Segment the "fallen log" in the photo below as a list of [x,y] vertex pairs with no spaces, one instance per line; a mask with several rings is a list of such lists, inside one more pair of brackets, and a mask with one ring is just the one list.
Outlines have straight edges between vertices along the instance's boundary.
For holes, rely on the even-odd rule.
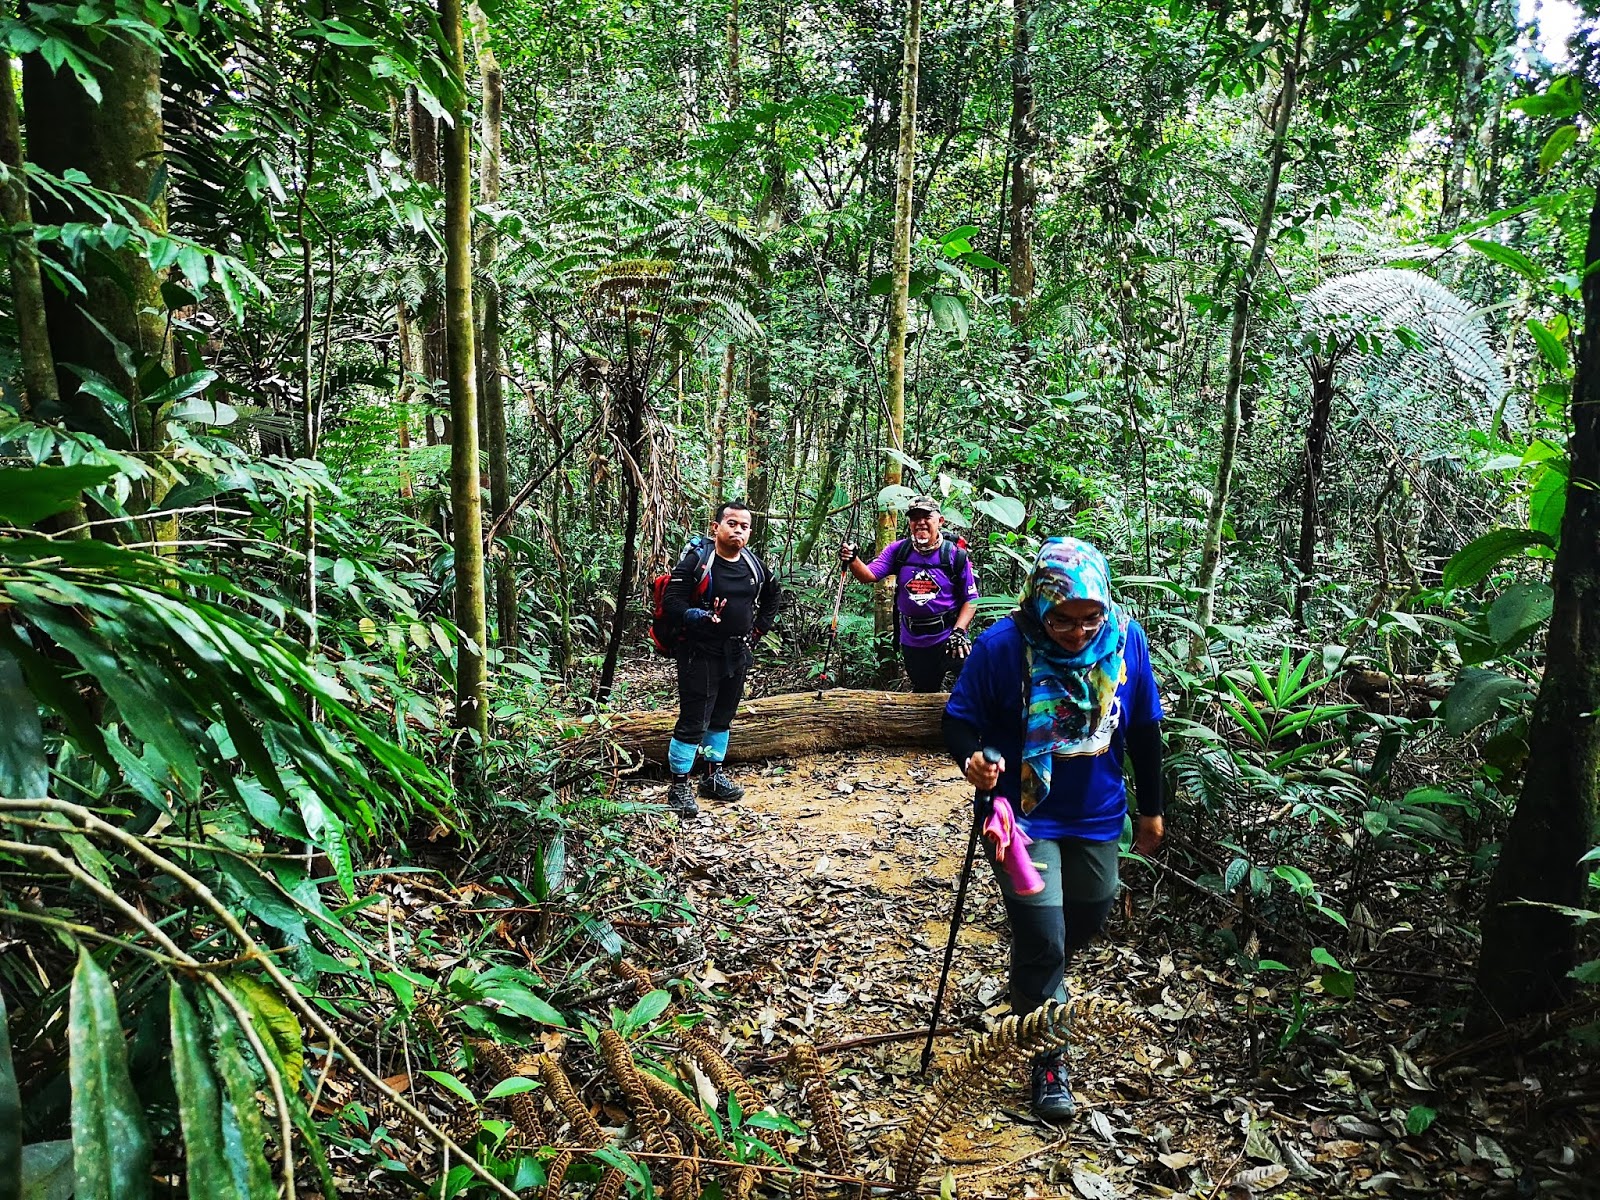
[[[857,689],[834,689],[825,691],[787,694],[744,701],[733,723],[727,761],[737,763],[853,749],[866,746],[942,748],[940,724],[947,693],[913,694]],[[567,739],[562,748],[568,757],[583,756],[607,745],[656,765],[666,764],[667,748],[677,716],[674,706],[659,709],[607,714],[575,724],[582,731]]]

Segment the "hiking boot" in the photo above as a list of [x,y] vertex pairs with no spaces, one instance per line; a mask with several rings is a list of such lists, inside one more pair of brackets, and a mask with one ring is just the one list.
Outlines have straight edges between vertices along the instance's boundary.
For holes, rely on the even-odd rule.
[[723,771],[720,762],[709,765],[707,773],[699,787],[699,796],[706,799],[727,803],[738,801],[745,793],[745,789],[731,780]]
[[684,818],[698,817],[699,812],[690,778],[686,775],[673,775],[672,780],[667,792],[666,801],[668,810]]
[[1031,1071],[1031,1109],[1035,1115],[1046,1122],[1057,1123],[1064,1121],[1074,1114],[1076,1107],[1071,1091],[1064,1053],[1040,1055],[1033,1060]]

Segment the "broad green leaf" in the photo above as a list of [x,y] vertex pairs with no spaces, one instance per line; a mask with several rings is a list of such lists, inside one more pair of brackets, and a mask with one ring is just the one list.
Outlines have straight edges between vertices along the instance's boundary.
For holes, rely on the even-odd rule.
[[1520,643],[1549,618],[1553,609],[1553,593],[1550,587],[1542,583],[1513,585],[1498,597],[1490,608],[1487,619],[1491,635],[1499,646],[1509,649]]
[[1467,239],[1467,245],[1491,260],[1507,266],[1532,281],[1542,281],[1546,274],[1545,269],[1519,251],[1496,242],[1477,239]]
[[1499,712],[1500,700],[1527,693],[1527,686],[1524,682],[1484,668],[1468,667],[1462,671],[1443,704],[1442,711],[1446,727],[1453,735],[1462,736],[1491,719]]
[[1529,318],[1527,326],[1545,360],[1562,376],[1569,374],[1571,367],[1569,355],[1560,338],[1548,327],[1537,319]]
[[140,1104],[130,1081],[124,1037],[111,980],[87,951],[82,951],[71,982],[68,1032],[75,1200],[134,1200],[151,1195],[151,1143]]
[[187,1194],[196,1200],[240,1200],[224,1147],[219,1089],[203,1044],[198,1018],[175,978],[169,985],[169,1009],[172,1056],[172,1073],[185,1150]]
[[304,1061],[303,1033],[300,1022],[272,986],[248,975],[234,973],[224,977],[224,983],[254,1017],[258,1036],[277,1053],[284,1075],[284,1088],[291,1091],[298,1089]]
[[217,1069],[224,1087],[221,1111],[221,1128],[226,1157],[238,1194],[248,1200],[275,1200],[277,1193],[265,1155],[266,1137],[265,1123],[256,1097],[256,1081],[242,1047],[235,1017],[221,1006],[216,995],[207,993],[212,1006]]
[[19,1089],[10,1048],[7,1013],[4,994],[0,991],[0,1197],[20,1196],[22,1173],[21,1107]]
[[671,1003],[671,994],[663,989],[655,989],[642,997],[627,1014],[626,1023],[629,1029],[635,1030],[643,1028],[661,1015]]
[[45,517],[68,510],[84,490],[101,485],[117,474],[114,467],[86,463],[73,466],[46,466],[0,470],[0,519],[20,527],[28,527]]
[[1426,1132],[1433,1124],[1437,1116],[1437,1111],[1433,1108],[1422,1105],[1414,1105],[1408,1112],[1405,1123],[1407,1132],[1413,1136],[1418,1136]]
[[0,795],[18,799],[39,799],[48,796],[49,777],[37,704],[32,693],[25,684],[20,666],[9,650],[0,644],[0,711],[8,714],[0,723]]
[[[280,1043],[247,995],[252,987],[265,993],[268,1000],[276,1001],[277,997],[267,986],[248,976],[235,974],[224,979],[226,986],[238,996],[252,1019],[264,1048],[282,1078],[292,1122],[301,1139],[301,1147],[309,1150],[325,1200],[338,1200],[337,1191],[320,1134],[298,1092],[298,1086],[303,1049],[297,1039],[292,1077],[290,1065],[283,1056]],[[231,1009],[214,995],[208,993],[214,1022],[231,1024],[236,1021]]]
[[201,424],[212,427],[224,427],[236,423],[239,415],[237,409],[228,404],[199,397],[192,397],[174,404],[167,414],[169,420]]
[[1443,572],[1442,583],[1446,588],[1463,588],[1475,585],[1505,559],[1532,546],[1553,546],[1553,540],[1544,533],[1529,529],[1501,528],[1481,536],[1456,553],[1448,562]]
[[524,1093],[531,1091],[541,1086],[538,1081],[519,1076],[513,1076],[505,1079],[496,1084],[486,1096],[486,1101]]
[[966,307],[961,297],[948,292],[937,291],[927,294],[927,300],[936,326],[943,331],[955,334],[959,340],[965,341],[969,331],[969,318]]
[[1565,473],[1546,464],[1540,470],[1529,496],[1529,526],[1531,531],[1542,534],[1552,546],[1559,546],[1565,511],[1568,482]]
[[1013,497],[990,493],[988,497],[973,502],[974,509],[985,514],[1000,524],[1012,529],[1020,527],[1026,517],[1026,506],[1022,501]]
[[435,1081],[476,1107],[478,1103],[477,1099],[464,1083],[451,1074],[442,1071],[426,1069],[419,1073]]
[[21,1200],[69,1200],[73,1193],[74,1183],[73,1151],[70,1139],[24,1145],[21,1154]]
[[1576,142],[1578,137],[1578,126],[1569,123],[1558,127],[1550,134],[1540,152],[1539,167],[1541,174],[1547,174]]
[[1546,116],[1564,118],[1576,115],[1581,110],[1581,97],[1580,88],[1573,76],[1564,76],[1555,80],[1545,92],[1536,95],[1519,98],[1508,103],[1507,108],[1524,112],[1531,116]]
[[514,983],[498,982],[483,988],[484,997],[495,1001],[511,1012],[532,1021],[559,1027],[566,1027],[566,1021],[563,1015],[546,1001],[527,988]]
[[1224,892],[1233,892],[1244,880],[1250,868],[1248,860],[1242,857],[1236,857],[1229,863],[1224,876]]

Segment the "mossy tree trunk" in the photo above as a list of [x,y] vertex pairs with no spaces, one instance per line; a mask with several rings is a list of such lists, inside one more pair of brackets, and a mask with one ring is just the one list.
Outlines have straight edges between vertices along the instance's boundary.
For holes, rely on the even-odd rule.
[[485,593],[473,303],[473,266],[470,137],[466,107],[463,16],[461,0],[439,0],[439,17],[447,55],[446,64],[457,83],[444,136],[444,184],[446,207],[445,317],[449,395],[452,419],[451,492],[455,562],[455,618],[458,628],[456,664],[456,724],[486,739],[488,727]]
[[[85,54],[106,64],[95,73],[103,95],[98,102],[85,91],[71,70],[53,71],[36,53],[24,57],[24,98],[29,158],[52,175],[81,170],[94,186],[149,205],[142,222],[155,234],[166,233],[164,142],[158,51],[141,39],[127,35],[80,47]],[[140,399],[169,376],[170,361],[161,278],[133,248],[115,253],[120,280],[108,272],[86,273],[87,296],[68,295],[52,287],[43,294],[59,394],[69,424],[118,446],[150,452],[161,448],[156,414]],[[105,378],[129,403],[125,413],[107,413],[98,401],[79,391],[78,379],[68,365],[92,370]],[[53,223],[97,218],[41,199],[41,220]]]
[[[499,249],[498,236],[491,222],[486,224],[479,245],[481,296],[479,300],[480,353],[479,384],[480,412],[485,428],[491,518],[498,518],[505,510],[510,494],[506,415],[502,369],[500,293],[495,273]],[[488,40],[488,23],[476,2],[470,11],[481,84],[483,123],[480,156],[480,194],[482,204],[493,206],[499,202],[502,150],[503,75]],[[487,547],[493,555],[497,646],[514,646],[518,641],[514,559],[510,549]]]
[[1551,582],[1554,595],[1544,671],[1530,722],[1526,776],[1492,879],[1485,912],[1478,984],[1495,1013],[1503,1019],[1555,1009],[1571,994],[1578,946],[1577,926],[1572,917],[1550,906],[1586,909],[1587,867],[1578,860],[1600,837],[1600,565],[1600,200],[1597,196],[1590,218],[1583,285],[1584,323],[1574,386],[1566,506]]
[[1024,360],[1028,350],[1025,330],[1029,304],[1035,288],[1033,241],[1037,189],[1032,165],[1039,141],[1032,68],[1031,43],[1032,6],[1030,0],[1013,0],[1012,110],[1010,128],[1010,150],[1011,172],[1009,285],[1011,326],[1016,331],[1012,348]]

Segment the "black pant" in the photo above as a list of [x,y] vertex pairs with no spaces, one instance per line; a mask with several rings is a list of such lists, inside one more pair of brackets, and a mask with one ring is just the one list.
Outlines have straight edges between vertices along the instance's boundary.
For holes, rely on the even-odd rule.
[[741,641],[710,646],[689,644],[679,651],[677,671],[679,715],[673,736],[682,743],[699,744],[706,732],[723,733],[728,731],[743,694],[747,672],[752,658],[749,648]]
[[945,690],[945,678],[952,668],[959,674],[962,662],[949,659],[948,640],[932,647],[915,647],[904,645],[900,646],[906,674],[914,693],[933,693]]

